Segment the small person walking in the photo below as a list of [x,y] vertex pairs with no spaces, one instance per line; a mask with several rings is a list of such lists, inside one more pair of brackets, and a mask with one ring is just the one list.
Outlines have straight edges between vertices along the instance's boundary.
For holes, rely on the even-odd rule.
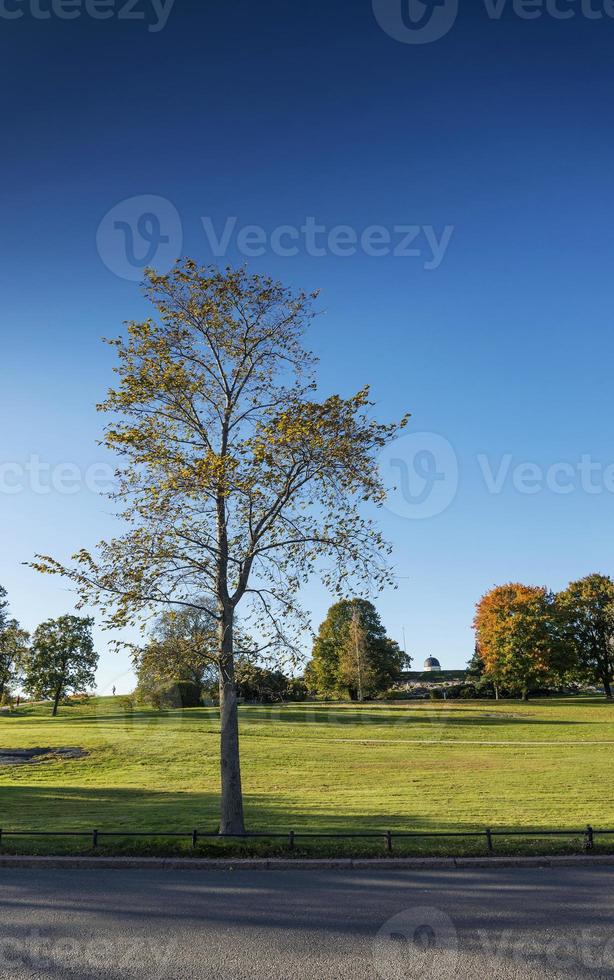
[[116,689],[115,684],[112,688],[112,694],[114,697],[116,693]]

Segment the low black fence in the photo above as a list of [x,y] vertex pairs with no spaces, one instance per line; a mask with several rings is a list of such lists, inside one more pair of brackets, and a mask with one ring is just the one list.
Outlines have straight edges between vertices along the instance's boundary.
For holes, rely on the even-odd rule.
[[590,852],[594,846],[595,838],[599,836],[614,836],[614,829],[596,829],[589,825],[579,830],[495,830],[488,828],[483,830],[442,832],[416,831],[407,832],[391,831],[324,833],[295,831],[279,832],[247,832],[240,834],[221,834],[217,831],[202,831],[195,829],[188,831],[110,831],[97,829],[76,831],[37,831],[0,829],[0,846],[4,838],[13,837],[74,838],[89,839],[92,848],[97,848],[102,838],[147,838],[190,839],[192,848],[196,848],[200,840],[284,840],[292,851],[300,840],[377,840],[382,842],[386,851],[392,854],[395,841],[414,839],[483,839],[488,853],[494,853],[496,838],[581,838],[584,851]]

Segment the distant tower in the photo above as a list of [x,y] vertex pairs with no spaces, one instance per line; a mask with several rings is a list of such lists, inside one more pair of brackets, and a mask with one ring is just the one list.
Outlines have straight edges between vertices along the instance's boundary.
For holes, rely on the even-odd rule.
[[425,672],[437,672],[442,670],[440,663],[436,658],[432,657],[428,657],[424,663],[424,668],[423,668]]

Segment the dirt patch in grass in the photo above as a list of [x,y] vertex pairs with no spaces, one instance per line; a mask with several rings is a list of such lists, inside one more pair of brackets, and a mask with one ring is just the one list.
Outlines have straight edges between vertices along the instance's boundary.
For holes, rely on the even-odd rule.
[[25,749],[0,749],[0,766],[19,766],[27,764],[38,763],[67,759],[78,759],[86,757],[89,753],[78,747],[37,747]]

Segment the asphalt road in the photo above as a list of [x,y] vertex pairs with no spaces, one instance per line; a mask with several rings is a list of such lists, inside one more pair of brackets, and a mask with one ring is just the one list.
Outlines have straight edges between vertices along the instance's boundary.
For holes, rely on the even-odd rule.
[[236,872],[0,869],[0,977],[101,978],[128,980],[135,978],[223,978],[227,980],[327,980],[331,978],[402,980],[413,978],[489,978],[610,977],[614,975],[614,868],[584,868],[381,872],[291,871]]

